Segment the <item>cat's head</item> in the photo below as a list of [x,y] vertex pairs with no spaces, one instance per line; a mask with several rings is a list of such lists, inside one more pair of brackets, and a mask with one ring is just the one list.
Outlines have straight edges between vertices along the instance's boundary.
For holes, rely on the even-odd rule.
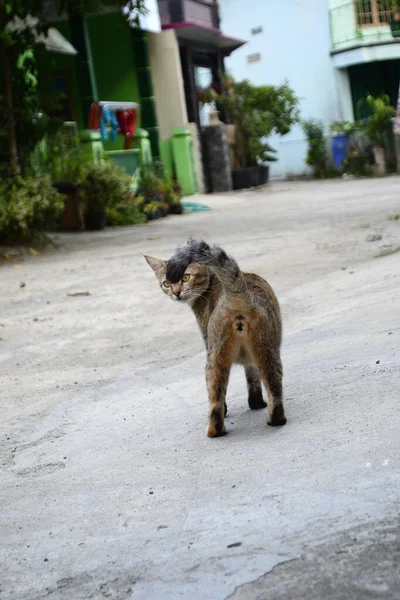
[[162,290],[168,297],[175,301],[186,302],[195,300],[201,296],[205,292],[209,285],[210,276],[206,268],[196,263],[190,264],[187,268],[181,280],[176,283],[169,282],[166,278],[166,273],[167,261],[148,256],[143,256],[154,272]]

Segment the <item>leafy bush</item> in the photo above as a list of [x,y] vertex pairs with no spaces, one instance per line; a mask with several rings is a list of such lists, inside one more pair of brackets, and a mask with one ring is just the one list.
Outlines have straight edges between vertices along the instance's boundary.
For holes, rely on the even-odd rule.
[[344,163],[344,172],[350,174],[358,176],[364,176],[370,174],[372,165],[374,164],[373,145],[367,136],[365,130],[365,128],[360,126],[359,128],[353,130],[349,137],[349,144],[348,153]]
[[350,134],[354,131],[360,126],[357,122],[345,121],[336,121],[331,124],[331,129],[332,133],[340,134],[344,133],[346,134]]
[[92,165],[86,172],[81,184],[81,190],[82,198],[87,208],[92,207],[109,208],[113,208],[126,202],[130,194],[129,186],[131,179],[127,174],[125,170],[108,160],[102,164]]
[[368,163],[368,154],[361,153],[356,150],[350,150],[343,164],[344,166],[344,172],[350,174],[357,176],[364,176],[368,174],[368,169],[367,171]]
[[86,171],[92,163],[83,155],[79,138],[75,136],[69,135],[64,131],[60,130],[52,135],[46,135],[44,139],[35,149],[31,156],[31,170],[34,175],[49,175],[53,182],[66,182],[79,183],[84,177]]
[[368,118],[365,127],[366,133],[370,140],[377,146],[384,149],[387,133],[392,128],[392,120],[396,113],[395,109],[390,104],[390,97],[384,94],[376,98],[371,95],[366,96],[365,101],[371,114]]
[[324,178],[337,176],[338,174],[330,158],[328,151],[322,122],[310,119],[302,123],[303,129],[308,141],[308,150],[306,162],[313,170],[314,177],[319,179]]
[[147,219],[143,212],[138,208],[136,200],[133,196],[128,198],[125,201],[113,207],[107,209],[107,225],[114,226],[132,225],[137,224],[145,223]]
[[144,209],[144,213],[147,217],[149,219],[154,219],[159,218],[164,215],[163,214],[163,207],[162,203],[155,201],[149,203],[145,205]]
[[172,207],[176,207],[180,205],[180,200],[182,196],[182,189],[178,182],[169,178],[162,163],[157,163],[151,168],[141,169],[139,189],[139,193],[142,198],[142,209],[149,203],[160,203],[167,206],[164,210]]
[[278,160],[274,155],[276,151],[267,143],[266,138],[272,134],[286,135],[299,119],[298,105],[299,101],[294,92],[289,86],[287,82],[279,86],[255,86],[247,80],[237,82],[231,77],[224,77],[224,88],[221,94],[216,93],[213,89],[205,90],[199,95],[202,102],[215,102],[217,106],[224,109],[228,116],[229,122],[235,125],[235,165],[237,169],[255,166],[260,162]]
[[142,168],[140,173],[139,192],[138,190],[139,195],[143,196],[148,202],[153,201],[158,201],[162,193],[162,182],[157,175],[154,169],[148,167],[146,168]]
[[397,12],[397,15],[400,11],[400,0],[389,0],[390,2],[392,11],[396,14]]
[[52,227],[59,217],[64,207],[63,196],[53,188],[49,177],[25,178],[17,177],[4,180],[0,185],[0,240],[4,241],[11,238],[26,240],[32,239],[35,235]]
[[136,207],[139,212],[143,212],[144,206],[146,205],[146,201],[144,197],[142,196],[137,196],[134,201]]

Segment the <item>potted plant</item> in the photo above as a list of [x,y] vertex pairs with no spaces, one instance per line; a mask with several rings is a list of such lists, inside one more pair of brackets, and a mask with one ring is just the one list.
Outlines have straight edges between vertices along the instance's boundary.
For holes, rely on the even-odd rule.
[[182,205],[179,197],[175,195],[170,198],[169,205],[169,213],[172,214],[182,214]]
[[160,203],[156,202],[150,202],[144,206],[144,213],[150,221],[151,220],[155,220],[159,218],[161,218],[162,214],[160,208]]
[[79,230],[84,228],[83,206],[79,191],[79,183],[83,176],[87,162],[85,160],[81,152],[80,143],[78,138],[60,130],[52,134],[48,134],[44,139],[40,153],[36,150],[36,158],[41,164],[35,169],[50,176],[53,186],[61,194],[65,195],[64,204],[64,210],[61,215],[60,220],[60,228],[68,230]]
[[134,201],[136,207],[141,213],[142,211],[143,213],[146,202],[144,197],[142,196],[136,196]]
[[395,109],[391,106],[389,96],[384,94],[379,97],[375,97],[368,95],[365,100],[371,114],[367,119],[365,125],[366,134],[374,146],[373,150],[376,168],[375,167],[376,174],[381,175],[386,174],[386,164],[385,149],[387,145],[388,136],[392,127],[392,123],[396,113]]
[[390,25],[393,38],[394,37],[400,37],[400,0],[390,0],[391,4],[392,14],[390,20]]
[[142,224],[146,222],[147,219],[143,212],[143,210],[138,207],[137,199],[131,194],[127,194],[125,199],[114,206],[108,207],[106,211],[107,215],[107,226],[118,226]]
[[229,122],[234,126],[233,164],[232,177],[234,190],[261,185],[268,181],[269,173],[268,163],[276,160],[275,151],[266,140],[273,133],[284,135],[288,133],[292,125],[298,121],[298,100],[294,93],[286,82],[280,86],[256,86],[245,80],[238,83],[230,76],[224,78],[224,89],[218,95],[211,87],[207,93],[204,89],[200,97],[202,102],[213,102],[227,114]]
[[129,188],[130,178],[124,170],[109,160],[101,164],[92,165],[87,171],[81,183],[81,193],[85,207],[85,218],[86,228],[92,230],[99,230],[105,227],[107,219],[107,209],[112,208],[126,202],[128,195],[131,193]]
[[163,217],[164,217],[168,216],[169,210],[168,204],[165,201],[164,203],[160,203],[160,210]]
[[152,217],[154,219],[158,219],[162,217],[163,216],[162,209],[162,203],[158,202],[154,202],[153,204]]
[[182,214],[182,207],[180,203],[180,199],[182,195],[182,191],[180,185],[168,176],[162,163],[158,162],[152,168],[148,167],[141,170],[139,188],[138,192],[144,199],[144,203],[151,203],[155,206],[154,217],[151,216],[152,211],[147,208],[147,212],[150,218],[158,218],[158,215],[167,216],[168,213],[178,214]]
[[173,214],[182,214],[182,208],[180,200],[182,193],[179,184],[168,177],[164,170],[163,174],[163,178],[160,184],[160,188],[162,192],[163,201],[168,213]]

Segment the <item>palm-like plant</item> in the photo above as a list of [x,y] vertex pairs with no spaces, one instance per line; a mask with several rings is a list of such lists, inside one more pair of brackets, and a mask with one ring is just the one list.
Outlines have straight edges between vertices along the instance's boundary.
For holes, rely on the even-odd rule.
[[373,97],[372,95],[368,95],[365,100],[371,113],[366,123],[366,132],[373,144],[381,148],[385,148],[385,135],[392,124],[392,120],[396,114],[395,110],[391,105],[389,95],[383,94],[379,97]]

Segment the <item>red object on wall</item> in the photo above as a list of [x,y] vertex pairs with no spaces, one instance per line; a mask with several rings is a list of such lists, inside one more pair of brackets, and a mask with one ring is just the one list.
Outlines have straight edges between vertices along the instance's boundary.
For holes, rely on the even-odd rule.
[[125,136],[125,149],[130,149],[132,141],[133,135],[134,137],[137,121],[137,112],[131,109],[127,110],[116,111],[116,116],[119,126],[119,133]]
[[94,102],[91,106],[89,111],[88,124],[88,129],[91,130],[95,130],[93,131],[99,130],[100,127],[101,113],[99,102]]
[[[117,110],[115,114],[119,127],[119,134],[125,136],[125,142],[124,149],[130,149],[135,132],[138,118],[138,112],[133,109],[125,109],[121,110]],[[100,127],[102,109],[99,102],[93,102],[90,108],[88,120],[88,129],[94,131],[98,131]]]

